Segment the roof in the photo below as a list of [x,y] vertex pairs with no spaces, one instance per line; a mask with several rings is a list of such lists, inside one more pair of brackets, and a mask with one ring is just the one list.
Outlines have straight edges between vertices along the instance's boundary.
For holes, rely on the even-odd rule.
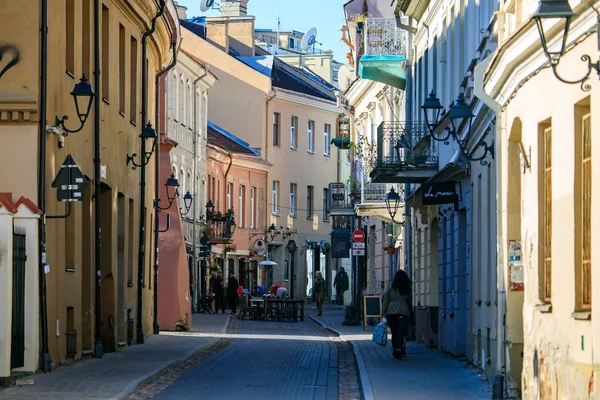
[[207,122],[208,129],[208,143],[219,147],[233,153],[243,155],[260,157],[260,153],[258,150],[251,148],[249,144],[215,124],[209,121]]
[[258,72],[271,78],[272,86],[304,94],[335,102],[336,98],[334,92],[335,88],[317,75],[312,72],[308,68],[304,69],[297,68],[272,55],[265,56],[243,57],[238,57],[238,59]]
[[189,18],[185,20],[180,20],[180,24],[184,27],[203,39],[206,39],[206,30],[205,17],[192,17],[194,18]]
[[0,208],[5,208],[9,213],[14,214],[18,213],[20,206],[23,205],[30,211],[34,214],[41,215],[42,211],[29,199],[23,196],[18,199],[17,202],[13,202],[12,197],[12,193],[0,193]]

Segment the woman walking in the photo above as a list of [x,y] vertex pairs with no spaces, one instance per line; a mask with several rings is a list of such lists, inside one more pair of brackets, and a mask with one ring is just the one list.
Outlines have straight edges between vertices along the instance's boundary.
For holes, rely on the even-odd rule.
[[315,301],[319,312],[318,312],[317,316],[322,316],[322,304],[325,296],[326,284],[320,271],[315,271],[315,278],[313,290],[314,291]]
[[408,276],[404,270],[398,270],[395,275],[392,284],[385,293],[383,301],[383,313],[392,332],[393,358],[402,359],[402,355],[405,354],[404,342],[405,334],[413,314],[412,305],[412,285]]

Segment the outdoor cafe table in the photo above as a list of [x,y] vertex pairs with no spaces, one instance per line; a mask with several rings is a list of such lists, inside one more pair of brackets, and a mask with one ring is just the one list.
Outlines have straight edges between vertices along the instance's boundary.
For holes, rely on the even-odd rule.
[[281,313],[285,308],[285,306],[289,304],[292,305],[292,309],[293,321],[296,322],[298,321],[298,306],[300,306],[301,315],[299,320],[304,321],[304,300],[287,299],[283,299],[272,297],[265,297],[264,300],[265,302],[263,318],[266,322],[268,315],[269,306],[274,305],[276,308],[276,316],[279,321]]

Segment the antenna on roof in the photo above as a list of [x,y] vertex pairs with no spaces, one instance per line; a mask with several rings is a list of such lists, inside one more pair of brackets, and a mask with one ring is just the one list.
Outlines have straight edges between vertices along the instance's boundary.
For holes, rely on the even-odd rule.
[[272,52],[274,55],[278,54],[278,52],[280,44],[280,18],[278,17],[277,39],[275,40],[277,40],[276,44],[272,47]]
[[313,27],[304,35],[301,41],[301,49],[304,53],[305,52],[312,46],[313,46],[313,54],[314,52],[314,46],[317,42],[316,40],[317,32],[316,28]]
[[215,4],[215,0],[201,0],[200,5],[200,10],[203,12],[205,12],[211,9],[218,9],[218,4],[216,7]]

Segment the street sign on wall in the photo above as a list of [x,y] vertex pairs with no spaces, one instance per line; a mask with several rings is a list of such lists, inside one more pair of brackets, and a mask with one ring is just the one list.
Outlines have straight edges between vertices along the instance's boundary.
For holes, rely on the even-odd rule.
[[363,242],[365,237],[365,235],[363,231],[361,230],[355,230],[352,235],[352,238],[354,242]]
[[83,189],[88,185],[87,180],[71,155],[67,155],[60,168],[51,186],[57,189],[57,197],[58,201],[66,202],[83,201]]
[[365,249],[353,249],[352,251],[352,255],[355,256],[364,256],[365,254]]
[[356,242],[352,243],[352,249],[365,249],[365,243],[363,242]]
[[423,205],[429,205],[450,204],[458,202],[458,194],[456,190],[456,182],[432,182],[430,183],[424,183],[421,185],[422,193],[422,201]]

